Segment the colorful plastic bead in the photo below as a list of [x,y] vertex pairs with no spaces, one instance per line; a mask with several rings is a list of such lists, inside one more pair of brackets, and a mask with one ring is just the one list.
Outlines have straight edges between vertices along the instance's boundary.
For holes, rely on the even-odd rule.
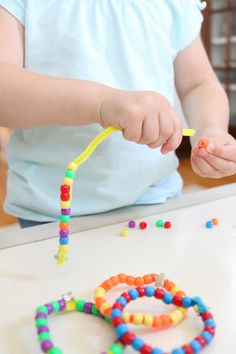
[[214,226],[212,221],[207,221],[206,224],[206,228],[213,228],[213,226]]
[[162,228],[164,224],[164,221],[162,220],[157,220],[156,222],[156,226]]
[[144,221],[143,221],[139,223],[139,228],[142,229],[142,230],[147,228],[147,223]]
[[198,148],[201,149],[205,149],[208,143],[208,140],[205,138],[203,138],[199,140],[198,144]]
[[164,228],[169,229],[167,228],[171,228],[172,225],[170,221],[166,221],[165,223],[164,221]]
[[121,236],[126,237],[129,235],[129,230],[127,228],[123,228],[121,232]]
[[128,226],[130,228],[135,228],[136,226],[136,222],[134,220],[130,220],[132,221],[129,221]]
[[215,224],[215,226],[219,224],[219,222],[217,218],[212,218],[211,220],[213,224],[214,226]]

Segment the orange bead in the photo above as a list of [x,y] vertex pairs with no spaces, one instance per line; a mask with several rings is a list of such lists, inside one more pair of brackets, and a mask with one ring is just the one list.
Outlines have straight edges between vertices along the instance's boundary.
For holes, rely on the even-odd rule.
[[96,298],[95,301],[96,307],[99,309],[101,305],[105,302],[105,299],[100,297],[98,298]]
[[153,321],[153,325],[152,327],[156,329],[161,329],[162,327],[162,321],[160,317],[161,316],[154,316]]
[[161,318],[162,326],[163,329],[170,327],[172,325],[172,321],[170,317],[167,315],[161,315],[160,318]]
[[119,284],[119,278],[116,276],[114,276],[110,278],[111,283],[112,281],[113,286],[115,286]]
[[171,281],[167,279],[167,280],[164,281],[164,287],[167,291],[171,291],[171,290],[175,285],[176,284]]
[[107,308],[104,312],[104,315],[110,318],[111,310],[111,308]]
[[215,218],[211,219],[211,220],[214,225],[218,225],[218,223],[219,223],[217,218]]
[[152,275],[148,274],[146,275],[144,275],[143,280],[144,280],[144,284],[149,284],[153,282]]
[[144,282],[142,277],[136,277],[135,280],[135,286],[140,286],[144,285]]
[[208,143],[208,140],[205,138],[203,138],[199,140],[198,144],[198,148],[201,149],[205,149]]
[[126,275],[122,273],[121,272],[118,276],[120,283],[125,283],[127,278],[127,275]]
[[153,273],[151,274],[152,278],[152,282],[155,282],[157,277],[157,274],[155,273]]
[[107,281],[103,282],[99,287],[101,287],[107,292],[109,290],[110,290],[109,282],[108,284]]
[[131,276],[128,276],[126,281],[127,285],[130,285],[131,286],[135,284],[135,277]]
[[59,225],[60,230],[68,230],[69,224],[65,222],[60,222]]
[[186,296],[186,293],[182,291],[179,291],[174,294],[177,296]]
[[129,321],[131,323],[133,323],[134,318],[133,314],[130,314]]

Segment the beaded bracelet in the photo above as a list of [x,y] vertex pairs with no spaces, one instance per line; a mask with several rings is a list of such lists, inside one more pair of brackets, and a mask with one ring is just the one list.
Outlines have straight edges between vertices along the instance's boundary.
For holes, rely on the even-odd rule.
[[171,293],[167,292],[162,288],[155,288],[151,285],[146,287],[142,287],[134,288],[123,294],[117,299],[112,307],[111,316],[113,325],[115,329],[115,332],[119,340],[125,345],[131,345],[134,350],[138,351],[142,354],[164,354],[164,351],[159,348],[154,347],[154,348],[144,342],[141,338],[136,336],[133,332],[129,331],[128,327],[125,323],[123,316],[124,309],[129,302],[141,297],[153,297],[161,300],[166,304],[173,304],[177,306],[182,306],[185,308],[196,307],[204,325],[203,331],[188,344],[183,345],[181,348],[174,349],[169,353],[174,354],[190,354],[197,353],[207,345],[210,343],[215,333],[215,329],[216,325],[212,315],[209,311],[207,307],[200,298],[196,297],[180,296],[173,296]]
[[[63,295],[62,299],[57,301],[53,301],[37,308],[36,313],[35,320],[35,324],[37,329],[38,339],[40,343],[41,348],[44,353],[53,354],[61,354],[63,353],[61,349],[53,344],[50,333],[48,322],[48,315],[59,312],[68,312],[75,311],[82,312],[88,314],[92,314],[101,318],[105,320],[106,322],[111,323],[111,319],[106,316],[102,315],[97,309],[95,305],[91,302],[87,302],[73,298],[71,293],[67,293],[69,294]],[[112,354],[110,353],[118,354],[122,354],[125,346],[118,340],[105,352],[101,354]]]
[[[75,178],[78,167],[84,163],[91,155],[101,142],[105,140],[109,136],[113,133],[119,131],[120,129],[108,127],[98,135],[94,138],[84,151],[73,161],[68,164],[68,168],[66,171],[64,179],[63,184],[60,189],[61,193],[60,195],[61,203],[61,213],[59,227],[59,246],[57,254],[55,256],[58,265],[62,265],[67,259],[68,248],[69,240],[69,225],[71,212],[72,190],[73,181]],[[195,130],[191,129],[182,129],[182,135],[187,136],[191,136],[195,135]]]
[[[126,284],[129,286],[141,286],[150,284],[154,282],[156,283],[156,286],[162,287],[171,292],[175,297],[175,301],[180,301],[181,297],[187,295],[171,281],[164,278],[164,274],[162,273],[159,275],[153,273],[142,276],[144,277],[138,276],[140,277],[129,276],[125,274],[119,274],[110,278],[102,283],[94,292],[94,301],[97,308],[101,313],[109,317],[111,313],[111,305],[105,300],[105,296],[108,291],[119,284]],[[157,329],[162,329],[170,327],[176,325],[183,320],[186,314],[186,310],[182,307],[178,307],[168,314],[158,315],[154,315],[137,313],[133,314],[125,311],[123,315],[124,321],[127,323],[132,323],[136,325],[144,324],[144,326],[151,327]],[[130,301],[130,295],[127,293],[123,293],[122,296],[127,297],[126,301]]]

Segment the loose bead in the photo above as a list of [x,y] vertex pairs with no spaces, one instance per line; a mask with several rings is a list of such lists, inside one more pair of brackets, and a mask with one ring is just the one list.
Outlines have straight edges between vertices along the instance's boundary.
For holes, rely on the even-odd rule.
[[142,229],[142,230],[147,228],[147,223],[144,221],[143,221],[139,223],[139,228]]
[[211,221],[207,221],[206,224],[206,228],[212,228],[213,226],[213,222]]
[[134,220],[130,220],[132,221],[129,221],[128,226],[130,228],[135,228],[136,226],[136,222]]
[[129,235],[129,232],[127,228],[123,228],[121,232],[121,236],[126,237]]
[[164,224],[164,221],[162,220],[157,220],[156,222],[156,226],[162,228]]
[[208,143],[208,140],[205,138],[203,138],[199,140],[198,144],[198,148],[201,149],[205,149]]
[[167,221],[165,222],[164,223],[164,228],[169,229],[167,228],[171,228],[171,222]]
[[218,225],[219,222],[217,218],[215,218],[211,219],[211,220],[213,224],[214,225]]

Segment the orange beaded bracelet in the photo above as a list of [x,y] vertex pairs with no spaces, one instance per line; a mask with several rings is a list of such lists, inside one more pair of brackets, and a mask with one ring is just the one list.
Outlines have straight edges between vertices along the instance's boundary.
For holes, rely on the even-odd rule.
[[[94,301],[97,308],[104,316],[110,317],[111,311],[111,306],[105,299],[106,293],[114,287],[120,284],[126,284],[129,286],[135,286],[139,287],[141,286],[150,284],[154,282],[158,286],[162,287],[177,297],[185,296],[186,294],[171,281],[167,279],[164,279],[164,275],[162,273],[159,275],[153,273],[142,276],[136,277],[129,275],[123,274],[119,274],[108,279],[102,283],[100,285],[94,292]],[[186,314],[186,308],[178,307],[168,314],[156,315],[145,314],[137,313],[132,314],[128,312],[124,311],[124,319],[126,323],[132,323],[136,325],[142,325],[156,329],[162,329],[167,328],[173,326],[177,324],[183,320]],[[131,299],[127,299],[128,302]]]

